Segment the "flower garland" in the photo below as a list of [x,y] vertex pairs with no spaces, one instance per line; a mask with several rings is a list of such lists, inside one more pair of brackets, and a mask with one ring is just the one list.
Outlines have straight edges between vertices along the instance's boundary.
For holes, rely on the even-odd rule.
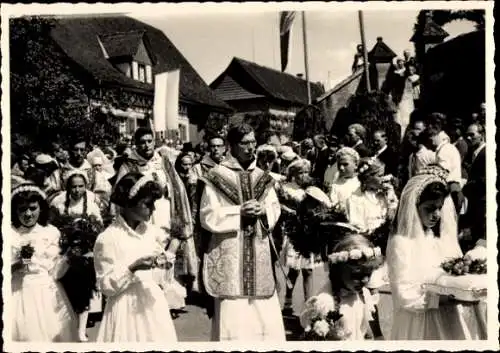
[[369,247],[363,247],[365,248],[353,249],[349,251],[344,251],[333,253],[328,256],[329,261],[333,264],[340,263],[344,263],[353,260],[355,261],[363,258],[370,259],[383,256],[382,255],[381,249],[378,247],[373,248]]
[[473,260],[467,256],[451,259],[446,261],[441,264],[441,268],[447,273],[454,276],[460,276],[468,274],[487,274],[487,264],[486,259],[479,259]]

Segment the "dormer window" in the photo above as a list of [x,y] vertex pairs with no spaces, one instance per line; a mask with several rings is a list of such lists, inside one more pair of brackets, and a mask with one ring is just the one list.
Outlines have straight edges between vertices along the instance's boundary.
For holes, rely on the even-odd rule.
[[104,55],[114,67],[126,76],[138,81],[151,84],[153,83],[153,72],[152,67],[154,64],[154,58],[151,53],[150,46],[144,31],[133,31],[129,32],[124,32],[102,35],[98,37],[98,40]]
[[146,66],[142,64],[138,64],[138,80],[142,82],[146,82]]

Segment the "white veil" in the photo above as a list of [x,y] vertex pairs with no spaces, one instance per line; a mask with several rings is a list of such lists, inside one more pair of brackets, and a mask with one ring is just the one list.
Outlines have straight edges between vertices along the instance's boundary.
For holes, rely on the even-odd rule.
[[[426,237],[425,232],[418,213],[417,203],[422,192],[430,183],[437,182],[446,184],[446,172],[437,166],[433,166],[424,169],[411,179],[409,181],[402,192],[397,215],[397,226],[395,234],[413,239],[418,242]],[[440,230],[440,236],[441,250],[447,253],[443,253],[444,257],[454,257],[461,256],[461,252],[458,241],[458,235],[457,216],[452,198],[449,196],[445,199],[441,213]]]
[[[421,193],[430,183],[438,182],[446,185],[446,171],[439,167],[431,167],[423,170],[409,181],[402,193],[397,216],[397,226],[396,233],[389,238],[386,255],[387,257],[388,271],[395,308],[422,309],[428,305],[436,305],[439,298],[429,299],[422,289],[421,284],[434,283],[444,272],[440,267],[441,263],[450,258],[458,257],[462,255],[458,242],[456,209],[450,196],[446,198],[441,212],[440,231],[439,238],[425,231],[419,216],[417,206]],[[435,304],[429,304],[429,300]]]

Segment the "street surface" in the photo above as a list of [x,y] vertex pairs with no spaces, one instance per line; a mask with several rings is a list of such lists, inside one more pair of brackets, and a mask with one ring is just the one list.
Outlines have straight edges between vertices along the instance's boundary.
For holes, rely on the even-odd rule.
[[[187,305],[185,309],[186,313],[182,313],[174,321],[179,341],[190,341],[197,342],[210,341],[211,322],[205,313],[204,309],[193,305]],[[379,312],[382,331],[386,340],[389,336],[392,317],[392,303],[390,295],[384,294],[380,294]],[[299,315],[303,302],[302,277],[300,276],[294,289],[294,299],[293,304],[295,315]],[[326,278],[326,272],[321,268],[315,269],[313,279],[315,288],[319,290]],[[284,293],[285,285],[283,276],[278,267],[277,271],[280,290],[280,300],[283,305],[284,299]],[[94,327],[87,330],[90,341],[95,341],[99,324],[98,322]],[[289,329],[291,320],[284,319],[287,330],[287,339],[291,340],[294,338],[292,333]]]

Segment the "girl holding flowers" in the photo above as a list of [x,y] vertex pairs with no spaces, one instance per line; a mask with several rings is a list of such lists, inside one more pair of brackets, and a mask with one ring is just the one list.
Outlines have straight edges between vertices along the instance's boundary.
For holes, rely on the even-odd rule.
[[156,201],[163,196],[161,186],[149,175],[144,175],[138,172],[130,172],[123,176],[117,183],[111,196],[111,201],[118,206],[119,213],[115,221],[102,233],[98,236],[94,249],[94,260],[98,284],[107,301],[97,340],[101,342],[173,342],[177,340],[174,326],[169,311],[169,303],[155,273],[172,269],[175,259],[175,254],[165,250],[165,232],[150,222]]
[[18,186],[12,191],[11,208],[11,217],[13,229],[12,240],[12,276],[13,326],[13,341],[64,342],[70,342],[76,339],[76,321],[68,299],[62,287],[57,281],[64,275],[68,267],[66,255],[60,255],[59,247],[60,233],[56,228],[47,224],[48,216],[48,207],[45,194],[39,187],[29,183],[25,183]]
[[300,317],[301,324],[305,331],[305,337],[309,340],[364,340],[370,330],[370,323],[373,319],[373,314],[375,310],[375,304],[370,292],[366,287],[373,271],[382,264],[382,256],[380,248],[374,247],[367,238],[355,233],[351,233],[337,243],[333,249],[333,253],[328,256],[329,264],[329,280],[323,287],[319,294],[307,300],[303,311]]
[[[92,250],[99,230],[102,226],[102,219],[97,197],[94,193],[87,189],[89,184],[87,173],[75,169],[66,174],[66,189],[53,199],[51,206],[51,213],[52,223],[64,233],[66,242],[62,245],[63,251],[69,250],[70,258],[70,268],[61,281],[73,305],[73,309],[78,315],[79,328],[78,333],[78,338],[80,342],[88,341],[86,333],[87,324],[90,311],[90,302],[86,303],[90,292],[89,302],[92,296],[98,307],[102,306],[101,298],[94,288],[92,256]],[[74,220],[85,219],[90,226],[83,226],[87,233],[81,231]]]
[[481,332],[473,306],[455,301],[426,291],[423,284],[439,284],[441,276],[446,274],[440,265],[447,260],[460,257],[462,254],[458,241],[456,210],[447,185],[447,171],[438,166],[429,166],[421,171],[408,182],[402,192],[397,217],[397,225],[395,233],[389,239],[387,250],[387,263],[393,301],[393,324],[391,339],[396,340],[448,340],[485,339],[486,332]]

